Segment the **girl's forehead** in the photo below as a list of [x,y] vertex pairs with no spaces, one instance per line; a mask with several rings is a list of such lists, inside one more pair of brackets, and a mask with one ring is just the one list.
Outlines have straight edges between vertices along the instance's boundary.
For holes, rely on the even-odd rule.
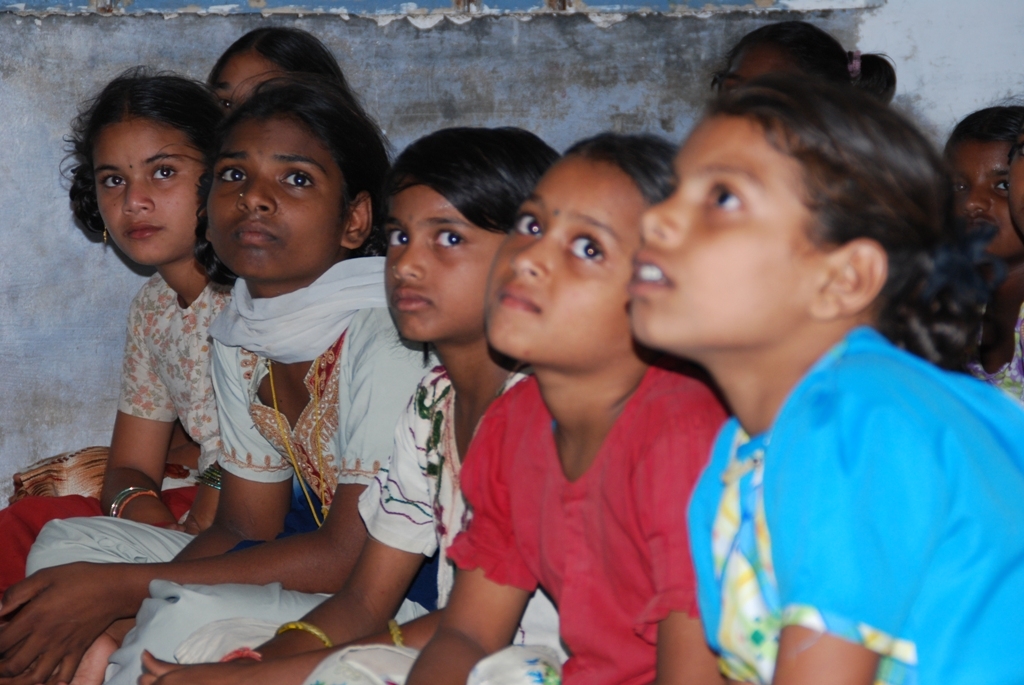
[[258,147],[268,153],[281,155],[298,154],[300,150],[307,155],[314,154],[327,159],[336,166],[330,149],[306,124],[296,118],[285,116],[275,116],[267,118],[252,118],[237,122],[226,134],[221,152],[241,148]]
[[794,164],[792,158],[776,149],[767,139],[763,127],[758,123],[746,117],[719,115],[704,119],[694,130],[680,149],[676,159],[677,171],[690,170],[695,166],[701,167],[729,169],[750,174],[756,171],[766,172],[781,165]]
[[151,119],[139,117],[129,117],[108,124],[98,131],[93,142],[93,154],[111,153],[121,150],[142,154],[148,158],[155,150],[164,150],[170,153],[179,154],[184,151],[199,153],[186,133],[170,125]]

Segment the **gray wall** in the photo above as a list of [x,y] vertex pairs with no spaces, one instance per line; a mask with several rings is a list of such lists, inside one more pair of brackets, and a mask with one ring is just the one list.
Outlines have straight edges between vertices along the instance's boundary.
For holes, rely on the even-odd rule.
[[[141,63],[202,78],[220,51],[246,30],[269,23],[293,25],[315,32],[330,46],[398,149],[418,136],[442,126],[512,124],[530,128],[558,147],[603,129],[656,132],[678,141],[685,135],[706,93],[710,73],[733,41],[762,22],[796,16],[809,19],[833,32],[850,49],[887,52],[895,58],[901,83],[897,101],[939,137],[964,113],[1024,89],[1024,4],[1016,0],[991,0],[989,13],[979,14],[975,4],[950,0],[899,0],[878,8],[794,13],[742,11],[678,16],[632,15],[605,28],[583,15],[491,16],[460,23],[446,19],[425,30],[407,20],[383,21],[332,16],[97,16],[0,15],[0,251],[0,481],[0,495],[10,494],[10,474],[36,459],[85,445],[107,444],[115,410],[127,305],[143,280],[112,250],[86,237],[72,222],[60,169],[63,156],[62,138],[78,102],[122,69]],[[822,6],[811,1],[790,5]]]

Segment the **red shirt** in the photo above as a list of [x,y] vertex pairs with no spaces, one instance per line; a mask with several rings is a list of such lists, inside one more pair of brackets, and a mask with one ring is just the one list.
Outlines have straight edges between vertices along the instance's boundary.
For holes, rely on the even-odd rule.
[[697,616],[696,583],[689,552],[685,512],[691,492],[709,456],[711,445],[727,414],[708,388],[693,378],[651,367],[615,423],[587,472],[572,483],[565,478],[553,439],[552,420],[533,377],[522,382],[492,404],[471,444],[461,475],[461,487],[474,516],[447,553],[460,569],[482,569],[490,580],[530,591],[541,585],[559,608],[561,637],[571,655],[564,669],[564,682],[591,685],[647,684],[656,678],[657,623],[675,611]]

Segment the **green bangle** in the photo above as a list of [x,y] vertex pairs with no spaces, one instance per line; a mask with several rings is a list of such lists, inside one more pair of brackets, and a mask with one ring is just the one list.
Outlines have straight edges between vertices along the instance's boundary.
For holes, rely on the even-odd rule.
[[221,490],[222,480],[222,471],[219,464],[215,464],[202,472],[197,478],[198,484],[207,486],[217,490]]

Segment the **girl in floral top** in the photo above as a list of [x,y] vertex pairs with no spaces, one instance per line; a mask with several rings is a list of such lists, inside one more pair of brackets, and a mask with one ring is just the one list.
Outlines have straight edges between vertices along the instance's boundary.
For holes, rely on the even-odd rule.
[[637,255],[632,304],[633,329],[644,343],[700,361],[715,378],[736,415],[723,429],[691,501],[688,517],[705,634],[727,679],[764,685],[910,685],[1024,682],[1024,662],[1019,657],[1020,607],[1024,605],[1024,532],[1020,510],[1024,495],[1024,411],[1001,391],[950,369],[960,369],[974,339],[989,287],[974,263],[986,236],[964,236],[954,215],[952,185],[940,157],[926,139],[898,114],[860,93],[819,83],[775,77],[755,81],[715,102],[676,157],[679,185],[675,194],[644,217],[644,246]]
[[[130,72],[110,82],[74,122],[72,144],[79,163],[74,170],[70,194],[74,214],[87,230],[111,242],[135,263],[155,268],[156,273],[143,287],[130,305],[120,398],[100,500],[76,496],[22,499],[0,514],[0,546],[5,550],[0,575],[0,591],[23,577],[26,551],[47,520],[109,514],[134,521],[195,533],[211,521],[217,500],[216,489],[201,486],[188,520],[178,523],[192,502],[193,490],[161,492],[166,463],[184,464],[198,472],[215,465],[220,451],[218,420],[209,371],[210,348],[207,329],[229,299],[227,290],[209,284],[206,274],[193,255],[199,202],[199,185],[220,113],[215,101],[200,85],[182,78]],[[177,421],[188,436],[187,444],[167,452]]]

